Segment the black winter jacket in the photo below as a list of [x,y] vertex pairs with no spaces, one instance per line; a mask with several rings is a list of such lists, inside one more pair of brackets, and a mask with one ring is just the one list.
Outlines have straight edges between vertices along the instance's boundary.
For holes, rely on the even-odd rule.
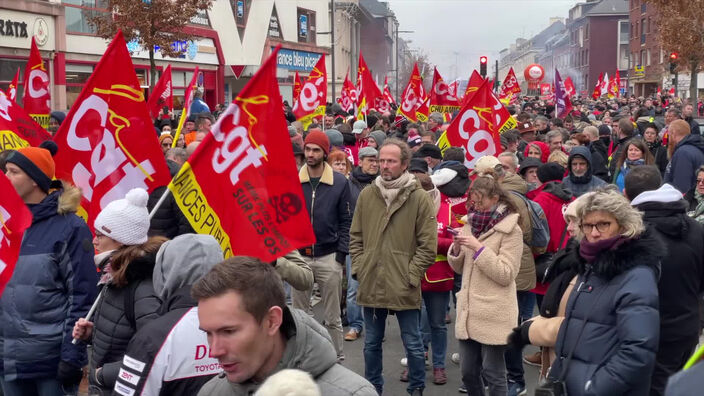
[[307,166],[303,166],[299,172],[299,176],[307,209],[312,223],[316,239],[316,243],[312,246],[299,249],[302,255],[312,257],[319,257],[333,253],[336,253],[344,259],[344,255],[347,255],[349,247],[349,231],[353,215],[352,198],[348,181],[342,174],[333,171],[331,166],[325,163],[323,174],[315,190],[311,184]]
[[604,143],[600,140],[596,140],[589,144],[589,149],[592,156],[592,161],[593,175],[607,182],[611,181],[608,176],[607,161],[607,152],[608,150]]
[[669,161],[667,157],[667,149],[659,142],[657,141],[653,143],[646,143],[649,149],[655,160],[654,165],[658,167],[662,176],[664,176],[666,169],[667,165]]
[[[93,347],[91,360],[90,375],[91,385],[100,387],[106,394],[110,394],[117,378],[121,362],[130,340],[136,331],[153,319],[157,317],[161,302],[155,293],[152,281],[152,275],[155,263],[155,255],[151,254],[129,262],[126,272],[127,286],[119,288],[112,284],[108,284],[102,297],[95,312],[93,333],[91,342]],[[125,293],[133,293],[134,309],[133,309],[135,324],[130,323],[126,314],[125,302],[131,299],[125,297]],[[95,370],[102,367],[96,380]]]
[[[195,232],[181,210],[178,206],[174,198],[173,194],[169,193],[150,221],[149,236],[163,236],[170,239],[183,234]],[[151,212],[161,197],[167,189],[166,185],[155,189],[149,196],[147,205],[147,209]]]
[[658,284],[661,325],[661,339],[670,342],[695,339],[699,332],[698,298],[704,290],[704,230],[701,225],[686,214],[688,203],[683,200],[675,202],[645,202],[636,207],[644,213],[644,221],[666,243],[667,255],[662,261],[660,279]]
[[665,174],[664,181],[672,185],[684,194],[695,186],[696,177],[695,172],[698,167],[704,163],[704,138],[700,135],[690,135],[686,136],[676,145],[674,153],[668,166]]
[[565,319],[560,328],[555,348],[557,357],[549,373],[551,379],[558,379],[568,355],[574,350],[565,378],[569,396],[584,395],[647,395],[650,387],[649,379],[653,370],[658,343],[659,323],[657,284],[659,261],[665,253],[665,245],[651,232],[647,230],[638,238],[625,242],[613,250],[602,252],[591,265],[579,258],[579,274],[576,285],[568,299]]

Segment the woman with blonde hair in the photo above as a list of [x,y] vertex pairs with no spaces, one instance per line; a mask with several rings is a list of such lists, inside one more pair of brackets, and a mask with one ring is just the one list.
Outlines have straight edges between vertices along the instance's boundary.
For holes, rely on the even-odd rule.
[[507,391],[506,369],[504,357],[507,336],[518,321],[518,311],[515,280],[519,270],[523,246],[523,235],[518,223],[519,215],[507,192],[503,189],[492,170],[478,176],[470,186],[466,224],[455,238],[447,254],[449,263],[456,273],[462,274],[462,286],[457,295],[457,312],[455,332],[460,344],[460,363],[463,387],[469,394],[476,395],[484,394],[483,376],[491,395],[505,395]]

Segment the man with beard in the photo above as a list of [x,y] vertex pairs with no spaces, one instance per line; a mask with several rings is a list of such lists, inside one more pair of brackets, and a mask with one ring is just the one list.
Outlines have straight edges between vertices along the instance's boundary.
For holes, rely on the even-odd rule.
[[593,173],[592,158],[588,147],[582,146],[577,146],[571,150],[568,161],[568,166],[569,174],[562,181],[564,187],[571,191],[576,198],[588,192],[593,191],[597,188],[607,184],[606,182],[601,179],[594,177]]
[[391,137],[380,147],[380,161],[381,175],[367,188],[362,191],[358,199],[350,231],[350,253],[352,260],[352,276],[359,281],[357,303],[364,308],[365,344],[364,348],[365,376],[375,387],[378,393],[382,395],[384,381],[382,375],[382,342],[389,313],[394,313],[398,321],[407,358],[409,386],[406,391],[413,395],[422,395],[425,384],[424,350],[419,326],[421,315],[421,280],[427,268],[435,262],[437,243],[437,225],[435,209],[430,197],[419,184],[414,176],[407,171],[411,157],[411,150],[405,142]]
[[[304,152],[306,164],[298,171],[307,208],[316,238],[316,244],[299,249],[307,264],[311,267],[321,292],[325,324],[336,350],[339,361],[344,359],[342,326],[340,314],[340,304],[342,271],[348,251],[349,231],[353,208],[349,184],[343,175],[334,171],[326,161],[330,146],[327,135],[319,130],[314,130],[308,134],[304,142]],[[310,300],[312,290],[303,291],[293,290],[293,307],[312,312]]]

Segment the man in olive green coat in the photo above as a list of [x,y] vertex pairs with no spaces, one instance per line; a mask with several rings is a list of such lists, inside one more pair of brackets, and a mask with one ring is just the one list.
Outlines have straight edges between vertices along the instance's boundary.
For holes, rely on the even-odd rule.
[[392,138],[385,141],[380,150],[379,160],[380,176],[359,194],[350,231],[350,242],[349,249],[352,261],[352,276],[359,281],[357,296],[358,305],[364,307],[364,318],[366,331],[364,351],[366,379],[374,385],[380,394],[383,389],[382,366],[382,343],[387,314],[392,311],[397,317],[408,361],[409,377],[408,392],[413,395],[421,394],[425,386],[425,373],[424,352],[419,325],[420,321],[421,294],[420,281],[426,270],[435,260],[437,243],[437,221],[433,203],[412,174],[407,172],[412,152],[404,141]]

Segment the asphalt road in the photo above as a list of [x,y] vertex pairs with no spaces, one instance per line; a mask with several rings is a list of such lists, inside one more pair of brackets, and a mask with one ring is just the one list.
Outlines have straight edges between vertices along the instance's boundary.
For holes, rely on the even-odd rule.
[[[400,336],[399,326],[395,316],[390,316],[387,320],[386,337],[383,347],[383,355],[384,395],[395,396],[407,395],[406,389],[407,384],[399,380],[400,375],[404,368],[400,363],[401,359],[405,357],[405,353]],[[446,385],[436,385],[432,383],[433,377],[432,368],[426,369],[426,387],[423,396],[463,395],[457,391],[461,383],[460,366],[451,362],[450,357],[452,353],[458,352],[458,344],[454,334],[454,312],[453,308],[451,315],[453,322],[448,325],[448,348],[446,360],[446,370],[448,381]],[[344,343],[344,351],[346,358],[342,364],[346,367],[363,376],[364,375],[363,340],[364,332],[361,337],[356,341]],[[524,364],[525,378],[527,383],[528,395],[532,395],[538,378],[538,368]],[[317,303],[314,310],[317,319],[322,322],[322,307]],[[538,349],[529,346],[523,353],[532,353]]]

